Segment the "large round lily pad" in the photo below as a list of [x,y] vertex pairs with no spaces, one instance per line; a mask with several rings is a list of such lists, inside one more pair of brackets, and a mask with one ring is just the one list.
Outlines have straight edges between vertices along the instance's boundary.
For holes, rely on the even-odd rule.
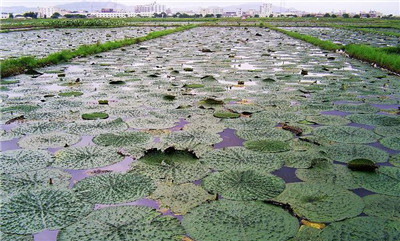
[[68,124],[67,129],[66,127],[66,132],[73,134],[77,134],[96,135],[106,133],[117,133],[125,130],[129,128],[128,127],[126,123],[120,118],[110,121],[106,120],[92,121],[91,122],[85,121],[80,121]]
[[393,150],[395,150],[400,151],[400,136],[390,136],[392,137],[387,137],[380,140],[379,142],[384,146]]
[[373,194],[375,195],[369,195],[364,197],[365,208],[363,212],[368,215],[392,220],[396,221],[400,221],[400,198],[396,197],[378,194]]
[[54,133],[50,133],[38,135],[32,135],[22,138],[18,143],[20,147],[27,149],[39,149],[54,148],[68,146],[72,145],[80,141],[81,137],[77,135],[62,133],[56,133],[52,132]]
[[379,111],[379,109],[368,104],[338,104],[340,105],[335,105],[335,109],[336,109],[340,111],[358,113],[374,113]]
[[321,125],[334,126],[346,125],[351,122],[350,121],[342,117],[333,115],[320,115],[316,116],[307,116],[306,119],[307,121]]
[[98,240],[111,241],[134,240],[175,240],[184,235],[184,231],[178,220],[169,216],[162,216],[152,208],[141,206],[120,206],[101,209],[96,211],[72,225],[60,231],[57,238],[58,241],[76,240],[85,241]]
[[400,168],[382,166],[375,172],[361,172],[357,171],[353,172],[353,175],[361,187],[373,192],[394,196],[400,196]]
[[156,190],[151,194],[150,198],[154,199],[160,202],[160,208],[170,208],[173,213],[183,215],[187,213],[191,209],[195,207],[208,200],[215,200],[216,196],[210,194],[201,187],[190,183],[183,184],[179,185],[175,185],[166,183],[162,183],[158,185]]
[[353,193],[338,186],[329,184],[311,183],[292,183],[286,184],[286,188],[283,193],[276,197],[276,200],[283,203],[288,203],[293,209],[295,213],[313,222],[332,222],[341,220],[359,215],[362,211],[364,207],[363,201],[360,197]]
[[293,134],[291,132],[275,128],[264,128],[266,129],[260,129],[248,130],[246,129],[242,130],[242,129],[238,130],[235,134],[240,137],[246,140],[270,139],[281,141],[285,141],[290,139],[293,138]]
[[349,126],[329,126],[316,128],[313,132],[315,136],[327,139],[333,141],[343,143],[356,143],[354,144],[361,143],[359,144],[367,143],[371,143],[375,142],[379,138],[374,132],[361,128]]
[[261,153],[254,151],[241,147],[227,147],[229,148],[217,149],[212,151],[205,154],[205,156],[200,160],[209,167],[216,170],[220,171],[227,170],[255,170],[267,172],[271,172],[276,170],[283,166],[284,162],[277,158],[271,154],[267,154]]
[[277,158],[283,161],[287,167],[300,168],[310,168],[314,161],[323,158],[323,155],[318,150],[310,149],[311,150],[303,151],[291,151],[280,153],[277,154]]
[[124,157],[117,153],[117,149],[108,147],[96,146],[86,146],[84,147],[73,147],[64,149],[56,153],[56,159],[52,166],[59,167],[65,169],[87,169],[101,167],[109,165],[121,161]]
[[14,234],[4,233],[0,231],[0,237],[2,241],[32,241],[34,240],[33,235],[22,235]]
[[139,175],[130,173],[126,174],[113,173],[109,173],[86,178],[80,181],[74,186],[74,190],[78,198],[90,203],[109,204],[120,203],[134,201],[147,196],[156,188],[153,182],[149,178]]
[[246,148],[255,151],[271,153],[278,152],[282,152],[289,151],[291,146],[287,143],[283,141],[275,140],[251,140],[244,142],[245,149]]
[[207,203],[194,209],[188,214],[184,216],[182,223],[189,236],[198,241],[219,240],[241,241],[264,240],[286,240],[296,234],[299,225],[298,220],[279,207],[260,202],[249,202],[223,200],[215,202]]
[[139,173],[148,177],[149,177],[157,182],[171,181],[177,184],[198,180],[204,177],[210,172],[206,165],[201,164],[197,158],[193,153],[186,151],[180,151],[172,148],[164,151],[164,152],[157,150],[152,150],[148,152],[136,162],[133,163],[130,170],[135,173]]
[[327,157],[333,160],[340,162],[347,163],[352,160],[357,159],[369,159],[379,163],[386,162],[389,156],[388,153],[380,149],[370,146],[364,145],[342,144],[336,144],[330,146],[324,147],[323,150],[327,155]]
[[346,117],[347,118],[353,122],[367,125],[378,126],[399,126],[400,124],[400,118],[398,117],[384,115],[376,114],[354,114]]
[[84,217],[92,211],[93,206],[89,204],[82,202],[76,198],[72,191],[68,190],[48,189],[42,189],[33,191],[25,192],[15,195],[2,205],[0,212],[1,216],[0,223],[0,228],[2,232],[20,234],[28,234],[40,232],[45,229],[50,230],[54,230],[62,228],[72,224]]
[[328,241],[337,241],[358,240],[363,241],[392,240],[400,240],[400,222],[373,217],[357,217],[355,218],[349,219],[339,222],[333,223],[324,228],[320,234],[321,240]]
[[397,167],[400,167],[400,154],[395,155],[391,156],[391,159],[390,157],[389,162],[393,165]]
[[163,129],[170,128],[175,126],[175,123],[179,120],[174,120],[170,118],[160,118],[148,116],[147,116],[143,118],[136,118],[131,120],[127,122],[130,127],[138,129]]
[[11,174],[2,174],[0,177],[2,186],[0,190],[13,195],[19,192],[25,191],[29,191],[34,189],[47,188],[58,188],[62,187],[67,188],[69,184],[70,174],[57,169],[41,169],[28,172],[24,172]]
[[106,146],[119,147],[123,147],[137,145],[142,145],[147,143],[151,141],[152,140],[152,136],[148,134],[140,132],[127,132],[123,133],[116,133],[118,134],[111,133],[101,134],[97,136],[93,139],[93,142],[99,145]]
[[280,194],[285,188],[285,182],[280,178],[271,174],[264,173],[251,170],[247,170],[243,171],[227,171],[214,173],[204,179],[202,184],[205,189],[214,194],[220,194],[224,198],[234,200],[267,200]]
[[1,162],[0,169],[0,173],[15,173],[40,169],[49,166],[53,160],[52,161],[52,156],[49,152],[42,150],[26,150],[20,149],[18,150],[13,150],[7,151],[0,153],[0,158]]
[[201,145],[210,145],[218,143],[223,140],[218,134],[200,129],[198,130],[189,129],[184,131],[173,132],[161,138],[164,143],[169,146],[174,146],[179,149],[185,149],[187,148],[193,150],[196,146]]
[[333,184],[342,187],[346,189],[354,189],[359,187],[359,186],[354,179],[351,170],[347,166],[334,164],[322,160],[315,163],[308,169],[296,169],[296,176],[300,179],[306,182],[321,183]]

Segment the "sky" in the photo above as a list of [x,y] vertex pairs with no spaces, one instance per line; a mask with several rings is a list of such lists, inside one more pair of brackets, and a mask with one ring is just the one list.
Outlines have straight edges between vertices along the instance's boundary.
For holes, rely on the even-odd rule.
[[[345,10],[349,12],[354,12],[376,10],[384,13],[385,14],[391,14],[400,15],[400,0],[348,0],[350,1],[342,0],[338,0],[334,1],[330,0],[310,0],[306,1],[300,0],[262,0],[256,1],[234,0],[193,0],[189,1],[179,0],[158,0],[157,3],[165,4],[171,7],[184,7],[191,8],[189,7],[226,6],[254,2],[260,3],[263,2],[270,2],[274,5],[279,7],[281,6],[288,8],[292,8],[309,12],[328,12],[341,10]],[[0,0],[0,5],[6,7],[10,6],[43,7],[73,2],[80,2],[84,0],[4,0]],[[108,2],[110,1],[131,6],[141,4],[146,4],[155,0],[85,0],[88,2],[92,1],[95,2]]]

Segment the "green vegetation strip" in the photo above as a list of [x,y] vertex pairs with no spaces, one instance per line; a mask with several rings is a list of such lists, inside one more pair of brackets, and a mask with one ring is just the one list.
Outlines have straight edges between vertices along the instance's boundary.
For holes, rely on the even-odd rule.
[[344,26],[333,24],[335,25],[330,25],[330,27],[349,30],[362,32],[366,33],[377,34],[382,34],[387,36],[391,36],[400,37],[400,33],[388,31],[383,31],[379,29],[388,28],[393,28],[398,29],[398,27],[396,26],[353,26]]
[[1,77],[6,77],[24,73],[26,69],[30,69],[44,67],[44,66],[53,65],[70,60],[76,57],[83,57],[104,52],[142,42],[167,35],[174,33],[191,29],[197,27],[197,25],[192,24],[170,29],[151,32],[145,36],[134,38],[126,38],[122,40],[112,41],[107,42],[99,44],[87,45],[81,45],[78,49],[74,50],[64,50],[51,54],[46,57],[42,58],[28,57],[22,57],[14,59],[6,59],[0,63]]
[[260,26],[265,26],[272,30],[280,32],[285,34],[291,37],[310,43],[319,47],[326,50],[334,51],[338,50],[343,49],[343,46],[341,45],[334,44],[333,42],[326,40],[321,40],[318,38],[307,35],[294,32],[278,28],[264,23],[260,23]]
[[314,37],[307,35],[289,31],[272,26],[264,23],[260,23],[261,27],[265,26],[272,30],[274,30],[285,34],[291,37],[305,41],[326,50],[334,51],[342,49],[351,57],[354,58],[377,65],[381,67],[400,74],[400,44],[396,47],[377,48],[365,45],[360,44],[342,45],[338,45],[333,43],[329,41],[324,41]]

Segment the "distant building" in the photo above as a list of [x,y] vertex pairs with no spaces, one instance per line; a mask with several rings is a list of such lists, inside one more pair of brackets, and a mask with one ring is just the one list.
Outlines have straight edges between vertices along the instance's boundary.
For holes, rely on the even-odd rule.
[[2,11],[1,15],[1,19],[5,19],[9,18],[10,13],[3,13]]
[[61,9],[54,7],[46,7],[42,8],[38,7],[37,10],[38,16],[36,17],[41,18],[50,18],[53,14],[57,12],[60,13],[61,11]]
[[121,18],[136,17],[137,15],[137,13],[131,12],[96,12],[94,13],[90,13],[89,17],[102,18]]
[[221,16],[226,17],[237,17],[237,12],[226,12]]
[[101,13],[111,13],[115,11],[111,8],[102,8],[101,11]]
[[143,13],[152,13],[150,14],[166,12],[166,6],[164,5],[158,4],[155,2],[153,2],[153,3],[145,5],[138,5],[135,7],[135,11],[136,13],[140,13],[140,15],[143,15]]
[[270,3],[265,3],[260,6],[260,17],[269,17],[272,13],[272,4]]

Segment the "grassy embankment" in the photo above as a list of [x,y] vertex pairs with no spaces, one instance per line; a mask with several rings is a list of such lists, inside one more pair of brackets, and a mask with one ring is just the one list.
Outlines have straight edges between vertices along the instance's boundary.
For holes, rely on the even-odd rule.
[[271,29],[285,34],[291,37],[305,41],[326,50],[334,51],[342,49],[347,54],[351,57],[357,59],[374,64],[378,66],[400,74],[400,45],[396,47],[377,48],[361,44],[353,44],[344,46],[335,44],[330,41],[326,41],[307,35],[289,31],[261,23],[260,26],[266,26]]
[[186,25],[172,29],[151,32],[145,36],[134,38],[126,38],[122,40],[112,41],[90,45],[81,45],[78,49],[74,50],[64,50],[51,54],[46,57],[42,58],[28,57],[22,57],[14,59],[6,59],[0,63],[0,69],[1,77],[6,77],[23,73],[28,69],[38,68],[50,65],[53,65],[70,60],[76,57],[82,57],[90,55],[108,51],[130,45],[135,44],[174,33],[190,29],[198,26],[192,24],[190,25]]

